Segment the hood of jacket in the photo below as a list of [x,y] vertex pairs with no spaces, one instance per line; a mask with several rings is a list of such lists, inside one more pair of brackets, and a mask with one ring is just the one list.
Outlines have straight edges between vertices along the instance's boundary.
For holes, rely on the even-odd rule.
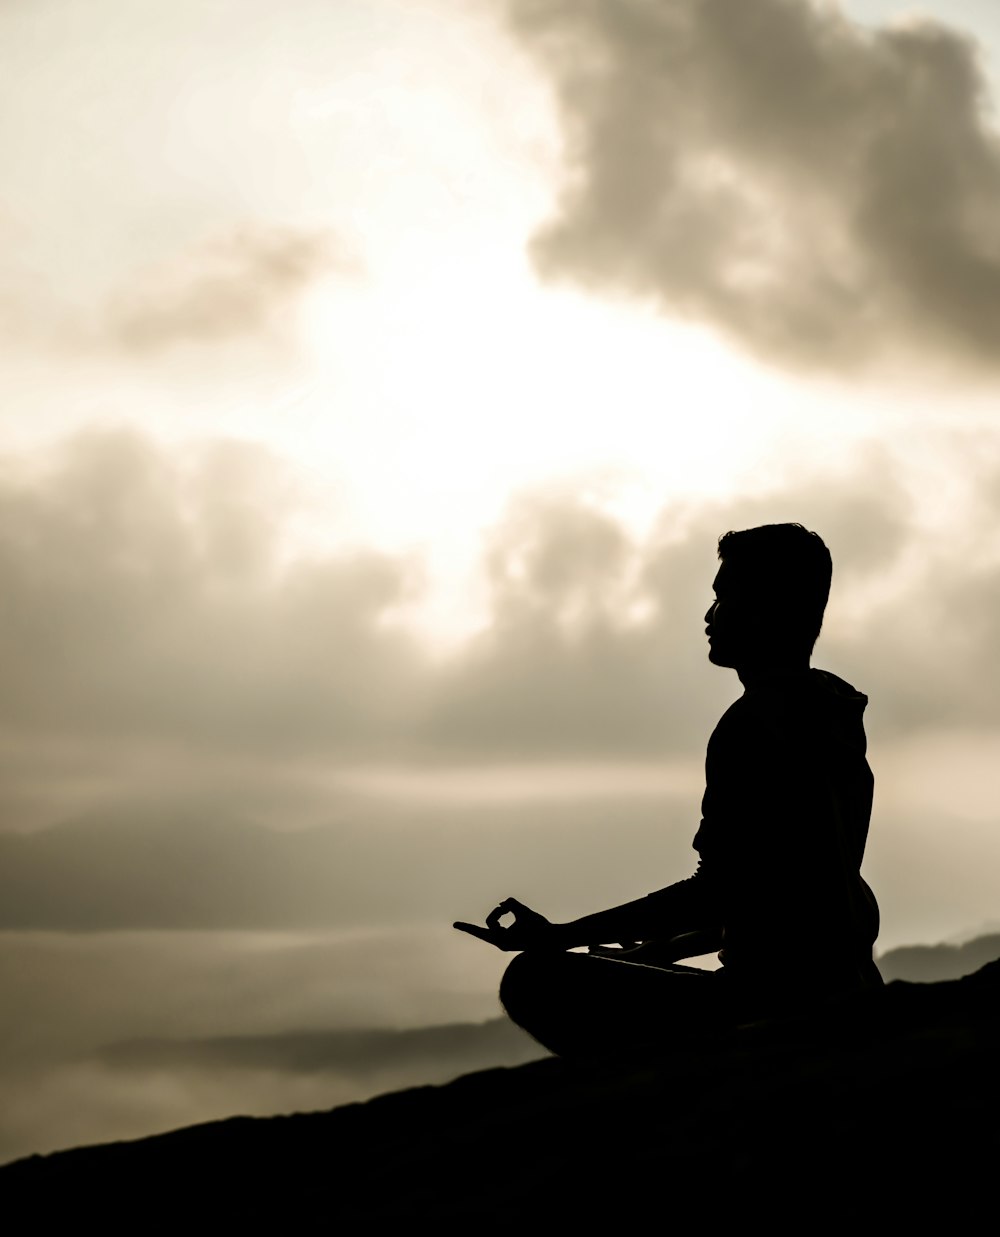
[[769,714],[783,727],[790,723],[799,727],[808,716],[810,730],[823,731],[833,740],[865,752],[867,746],[863,718],[869,697],[842,678],[828,671],[811,668],[805,671],[788,674],[777,673],[766,677],[746,689],[746,697]]

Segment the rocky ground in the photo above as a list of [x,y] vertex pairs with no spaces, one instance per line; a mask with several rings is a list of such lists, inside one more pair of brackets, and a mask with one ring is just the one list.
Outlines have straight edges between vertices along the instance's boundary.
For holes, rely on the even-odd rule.
[[587,1233],[643,1227],[713,1230],[736,1223],[753,1230],[811,1233],[902,1224],[961,1232],[995,1231],[995,1186],[1000,1167],[1000,959],[960,980],[927,984],[895,982],[865,1002],[831,1007],[822,1017],[756,1024],[693,1046],[683,1056],[574,1065],[555,1059],[471,1074],[444,1086],[415,1088],[331,1111],[261,1119],[235,1118],[141,1140],[32,1157],[0,1169],[0,1199],[9,1219],[29,1220],[35,1232],[63,1223],[133,1233],[183,1223],[187,1231],[291,1231],[416,1223],[448,1232],[568,1227]]

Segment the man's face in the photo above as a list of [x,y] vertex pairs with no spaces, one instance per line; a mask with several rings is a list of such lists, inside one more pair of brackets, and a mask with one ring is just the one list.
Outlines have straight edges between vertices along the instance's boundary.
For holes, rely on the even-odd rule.
[[735,667],[745,660],[754,643],[754,625],[751,612],[739,584],[730,567],[722,563],[713,583],[715,599],[705,615],[706,632],[709,642],[709,660],[714,664],[726,667]]

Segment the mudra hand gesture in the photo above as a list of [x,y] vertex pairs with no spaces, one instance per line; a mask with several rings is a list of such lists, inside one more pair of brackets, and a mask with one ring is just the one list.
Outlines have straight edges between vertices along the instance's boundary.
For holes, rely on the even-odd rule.
[[[562,948],[556,938],[558,928],[544,917],[513,898],[507,898],[500,902],[485,919],[485,927],[464,922],[456,922],[452,925],[457,929],[477,937],[504,951],[520,951],[545,947],[552,948]],[[514,915],[514,921],[505,927],[500,920],[508,914]]]

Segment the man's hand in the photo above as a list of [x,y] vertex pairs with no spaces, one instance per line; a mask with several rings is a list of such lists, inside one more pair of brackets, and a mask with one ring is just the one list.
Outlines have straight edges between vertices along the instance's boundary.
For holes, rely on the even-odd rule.
[[[553,925],[543,916],[512,898],[502,900],[486,918],[485,927],[458,921],[452,925],[457,929],[477,937],[504,951],[520,951],[542,948],[564,948],[557,940],[557,925]],[[499,921],[507,914],[514,914],[514,922],[504,928]]]

